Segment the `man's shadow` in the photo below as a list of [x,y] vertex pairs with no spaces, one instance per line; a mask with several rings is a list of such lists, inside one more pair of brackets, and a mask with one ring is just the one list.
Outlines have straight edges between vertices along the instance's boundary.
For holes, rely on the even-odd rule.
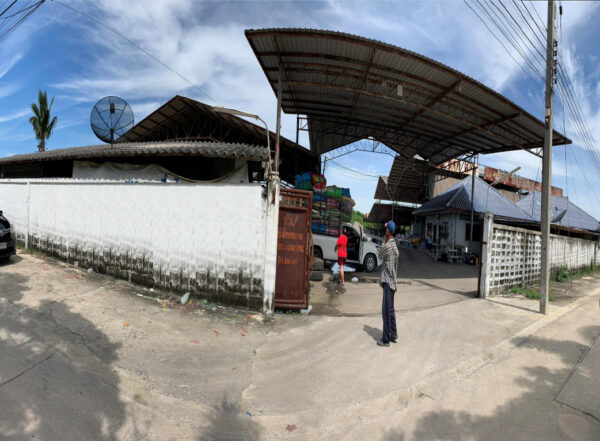
[[382,334],[382,330],[372,327],[368,325],[363,325],[363,329],[367,334],[373,338],[373,340],[377,342],[377,341],[381,340]]

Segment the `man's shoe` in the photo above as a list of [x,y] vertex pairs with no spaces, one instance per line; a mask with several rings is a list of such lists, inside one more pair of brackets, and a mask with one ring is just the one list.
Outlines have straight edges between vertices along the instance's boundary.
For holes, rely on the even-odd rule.
[[395,338],[390,338],[390,342],[395,343],[397,343],[397,337]]
[[377,340],[377,345],[383,347],[388,347],[390,346],[389,343],[386,343],[380,340],[378,342]]

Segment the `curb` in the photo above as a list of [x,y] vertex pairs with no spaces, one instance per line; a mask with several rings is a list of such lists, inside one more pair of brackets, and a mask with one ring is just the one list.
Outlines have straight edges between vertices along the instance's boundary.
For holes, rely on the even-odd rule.
[[[594,298],[600,294],[600,285],[588,295],[579,299],[568,305],[545,316],[533,323],[489,349],[478,355],[462,362],[454,368],[433,374],[428,378],[414,384],[413,389],[419,395],[423,389],[440,384],[440,387],[432,390],[443,390],[442,386],[457,380],[457,376],[469,376],[491,362],[505,358],[515,349],[520,346],[536,332],[583,305],[583,304],[594,301]],[[427,395],[434,396],[434,392],[430,391]]]

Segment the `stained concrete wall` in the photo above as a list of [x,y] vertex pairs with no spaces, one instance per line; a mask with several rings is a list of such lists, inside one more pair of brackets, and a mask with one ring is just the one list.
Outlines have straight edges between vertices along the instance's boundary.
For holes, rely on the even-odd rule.
[[[64,180],[0,180],[0,206],[16,230],[18,241],[80,266],[152,287],[191,293],[223,303],[241,305],[260,310],[265,306],[270,310],[274,291],[276,240],[265,238],[277,234],[278,199],[267,198],[267,190],[258,184],[209,183],[203,184],[127,183],[106,181]],[[274,223],[276,228],[267,228]]]

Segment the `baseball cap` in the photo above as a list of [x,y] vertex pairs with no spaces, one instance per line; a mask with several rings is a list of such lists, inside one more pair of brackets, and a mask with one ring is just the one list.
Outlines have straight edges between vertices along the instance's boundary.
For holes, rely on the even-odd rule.
[[388,230],[393,234],[395,231],[395,223],[391,220],[389,220],[385,225]]

